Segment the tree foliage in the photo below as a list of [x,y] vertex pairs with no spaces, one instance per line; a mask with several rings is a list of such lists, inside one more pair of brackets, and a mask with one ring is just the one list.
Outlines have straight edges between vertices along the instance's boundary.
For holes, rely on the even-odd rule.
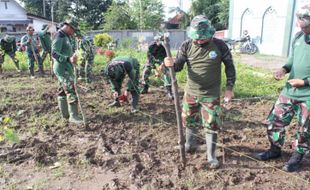
[[163,3],[159,0],[133,0],[130,6],[131,8],[131,14],[133,18],[133,19],[137,24],[139,27],[139,29],[158,29],[163,21],[164,15],[164,8]]
[[128,4],[124,3],[118,3],[114,2],[109,8],[107,12],[105,13],[104,14],[104,18],[105,22],[103,26],[103,28],[107,30],[120,29],[137,29],[138,27],[137,23],[133,20],[133,17],[131,17],[130,8]]
[[226,28],[228,24],[229,10],[229,1],[227,0],[193,0],[190,10],[190,13],[193,17],[197,15],[202,15],[200,14],[206,15],[216,29],[218,30]]
[[[100,25],[104,23],[104,18],[102,17],[102,13],[106,12],[111,4],[112,4],[112,0],[53,0],[55,2],[54,11],[54,18],[56,22],[60,22],[64,20],[68,16],[74,16],[82,22],[87,23],[88,29],[98,29]],[[27,12],[37,15],[43,15],[43,0],[21,0],[24,4]],[[51,19],[51,7],[52,1],[50,0],[46,0],[46,17]]]

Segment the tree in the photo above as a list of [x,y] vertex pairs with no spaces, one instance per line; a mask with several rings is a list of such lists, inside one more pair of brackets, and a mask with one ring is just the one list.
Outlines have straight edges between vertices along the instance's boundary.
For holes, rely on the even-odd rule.
[[181,29],[185,29],[190,25],[190,21],[191,19],[189,14],[184,11],[179,7],[172,7],[171,9],[170,7],[169,13],[173,13],[174,12],[177,16],[178,14],[182,15],[182,19],[179,27]]
[[[27,11],[27,12],[31,13],[35,15],[43,15],[43,1],[41,0],[19,0],[24,3],[24,6]],[[47,18],[51,18],[51,5],[50,1],[46,1],[45,5],[46,5],[45,9]]]
[[138,25],[140,30],[141,29],[158,29],[163,21],[164,15],[164,7],[161,1],[162,0],[133,0],[130,6],[131,8],[131,14],[133,18],[133,19]]
[[104,17],[101,15],[106,12],[111,4],[112,4],[112,0],[74,0],[72,4],[73,10],[73,15],[77,17],[79,20],[87,22],[91,28],[89,29],[98,29],[100,25],[104,24]]
[[218,30],[223,29],[228,26],[229,3],[229,0],[194,0],[192,3],[190,10],[190,13],[192,16],[201,15],[201,14],[206,15],[211,22],[214,27]]
[[120,29],[136,29],[138,28],[137,24],[133,19],[130,14],[130,8],[128,4],[123,2],[121,3],[113,2],[106,13],[104,13],[104,18],[105,24],[104,22],[103,28],[107,30]]

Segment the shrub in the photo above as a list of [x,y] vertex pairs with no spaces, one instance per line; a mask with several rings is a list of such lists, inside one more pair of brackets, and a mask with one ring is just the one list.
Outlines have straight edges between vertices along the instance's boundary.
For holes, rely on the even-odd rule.
[[94,36],[94,44],[99,47],[106,48],[109,46],[107,45],[113,41],[113,40],[112,36],[108,35],[110,34],[104,33],[100,33],[102,34],[98,34]]

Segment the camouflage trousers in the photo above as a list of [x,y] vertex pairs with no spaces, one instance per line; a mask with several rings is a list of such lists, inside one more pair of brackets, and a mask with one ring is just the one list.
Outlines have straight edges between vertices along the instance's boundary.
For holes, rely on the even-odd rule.
[[14,64],[17,70],[21,69],[20,68],[19,65],[19,61],[20,60],[16,59],[15,52],[5,52],[4,54],[0,54],[0,64],[1,66],[4,62],[5,56],[6,54],[10,57]]
[[[142,83],[147,86],[149,86],[150,82],[149,78],[151,74],[152,70],[152,69],[156,69],[156,64],[160,65],[160,63],[153,61],[148,61],[144,66],[144,68],[142,78]],[[164,67],[163,75],[162,75],[161,79],[164,83],[164,86],[171,86],[171,79],[169,71],[170,70],[166,67]]]
[[36,60],[34,54],[31,52],[27,52],[28,62],[28,67],[31,73],[34,69],[34,66],[37,61],[39,62],[37,63],[40,69],[41,66],[43,69],[43,64],[42,59],[39,53],[39,52],[36,51],[35,53],[38,60]]
[[75,87],[75,78],[74,74],[72,74],[66,71],[62,76],[56,74],[59,84],[58,92],[58,96],[66,96],[67,98],[68,103],[74,103],[78,101],[78,100]]
[[222,121],[220,117],[222,111],[220,105],[220,99],[215,97],[199,97],[190,95],[186,93],[185,92],[183,100],[182,117],[182,122],[184,127],[191,128],[198,128],[199,126],[203,126],[207,132],[211,133],[215,131],[219,131],[221,127],[222,123]]
[[42,60],[42,63],[44,63],[45,59],[46,59],[47,55],[51,55],[50,51],[44,50],[43,51],[41,56]]
[[86,78],[86,79],[90,79],[92,75],[92,68],[94,60],[94,56],[89,55],[87,54],[88,55],[83,54],[81,60],[81,62],[79,68],[79,77]]
[[296,114],[297,118],[297,131],[295,135],[294,147],[298,152],[303,154],[309,152],[310,138],[310,121],[309,117],[310,113],[310,100],[306,101],[300,101],[292,99],[282,95],[280,95],[269,115],[267,119],[268,125],[267,130],[268,138],[271,143],[272,144],[280,147],[284,145],[285,139],[285,127],[289,125],[295,114]]

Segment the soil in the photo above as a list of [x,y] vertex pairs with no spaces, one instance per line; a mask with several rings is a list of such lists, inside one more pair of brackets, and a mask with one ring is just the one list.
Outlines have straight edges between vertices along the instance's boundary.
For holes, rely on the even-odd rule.
[[[310,189],[310,166],[309,157],[305,158],[302,169],[294,173],[287,173],[280,170],[292,154],[291,144],[295,130],[294,122],[289,128],[282,158],[267,162],[261,162],[254,159],[255,153],[265,150],[269,147],[264,121],[270,110],[274,100],[261,100],[239,99],[233,102],[224,109],[223,122],[223,130],[220,134],[220,146],[216,155],[222,164],[218,170],[209,169],[204,149],[194,153],[186,155],[187,163],[185,169],[180,163],[180,153],[175,147],[178,143],[178,134],[173,102],[166,97],[165,91],[157,87],[151,87],[149,94],[142,95],[139,106],[141,111],[134,114],[130,114],[130,106],[125,102],[121,108],[106,108],[112,99],[108,87],[98,75],[92,84],[80,83],[80,99],[88,124],[87,126],[79,126],[70,124],[60,117],[56,101],[57,84],[56,79],[52,79],[48,76],[31,80],[25,73],[17,74],[12,72],[2,74],[0,88],[0,115],[12,118],[20,139],[20,143],[1,142],[0,147],[0,189],[53,189],[66,190],[89,189],[93,190],[142,189],[176,189],[185,190],[193,189],[197,190],[212,189],[298,189],[303,190]],[[197,138],[200,144],[204,143],[202,128]]]

